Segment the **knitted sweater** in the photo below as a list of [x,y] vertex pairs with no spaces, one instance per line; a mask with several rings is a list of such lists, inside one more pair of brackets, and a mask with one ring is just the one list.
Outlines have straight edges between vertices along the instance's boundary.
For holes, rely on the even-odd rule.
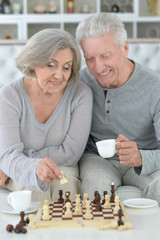
[[81,82],[76,85],[68,85],[62,98],[56,109],[46,123],[43,124],[37,121],[34,110],[23,84],[23,78],[0,89],[0,97],[1,101],[0,106],[0,168],[9,176],[14,180],[33,190],[45,191],[49,188],[49,184],[40,181],[36,175],[36,168],[38,163],[45,157],[51,157],[58,166],[75,166],[84,151],[88,138],[90,129],[92,110],[92,93],[88,86]]

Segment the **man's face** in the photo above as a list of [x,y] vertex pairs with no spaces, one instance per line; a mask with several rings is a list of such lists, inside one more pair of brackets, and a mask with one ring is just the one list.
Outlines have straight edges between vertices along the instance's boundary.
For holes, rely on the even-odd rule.
[[96,78],[100,86],[104,88],[115,88],[120,86],[128,79],[125,79],[125,74],[126,59],[128,55],[128,45],[127,41],[123,49],[118,45],[115,43],[113,35],[111,32],[102,35],[94,38],[90,38],[81,40],[81,46],[84,53],[85,60],[88,67],[93,76]]

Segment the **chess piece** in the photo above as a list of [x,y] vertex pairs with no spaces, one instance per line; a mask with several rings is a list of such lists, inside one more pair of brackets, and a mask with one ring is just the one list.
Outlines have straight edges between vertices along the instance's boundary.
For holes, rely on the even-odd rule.
[[95,199],[93,200],[93,204],[97,204],[96,195],[100,193],[97,191],[94,192]]
[[46,205],[46,209],[48,209],[48,214],[50,214],[49,204],[49,200],[45,200],[44,203]]
[[84,193],[83,198],[83,208],[86,208],[86,203],[88,199],[88,193]]
[[20,223],[16,225],[14,229],[14,232],[17,233],[25,233],[28,231],[24,228],[22,223]]
[[103,193],[104,198],[102,202],[102,206],[105,202],[105,195],[109,194],[107,193],[109,192],[105,191]]
[[70,202],[66,202],[65,207],[66,207],[66,211],[64,215],[64,218],[72,218],[71,205],[71,203]]
[[7,231],[10,232],[14,231],[14,229],[13,225],[9,224],[8,224],[6,228]]
[[33,218],[34,220],[34,215],[33,214],[29,214],[29,223],[28,228],[31,229],[35,229],[36,227],[36,225],[34,223]]
[[75,197],[76,195],[76,200],[79,200],[80,202],[80,194],[76,194]]
[[65,193],[65,198],[66,196],[65,203],[70,202],[71,202],[70,197],[70,192],[68,191],[66,192]]
[[68,180],[64,174],[63,171],[61,171],[62,175],[62,179],[60,179],[60,184],[62,185],[68,182]]
[[111,193],[110,202],[113,203],[114,203],[115,197],[115,186],[113,182],[111,185]]
[[19,224],[23,225],[21,226],[26,226],[26,221],[24,219],[25,215],[24,211],[21,211],[20,213],[21,221],[20,219]]
[[64,200],[62,196],[63,196],[63,190],[59,190],[59,196],[58,203],[64,203]]
[[43,211],[42,220],[47,221],[48,219],[49,221],[51,217],[50,214],[49,205],[47,200],[45,200],[44,203],[43,207]]
[[117,214],[120,208],[119,203],[120,199],[119,201],[119,197],[120,196],[116,195],[115,200],[115,207],[113,213],[116,214]]
[[76,194],[76,202],[74,214],[77,215],[82,215],[82,210],[80,200],[81,202],[80,198],[80,194]]
[[110,197],[107,193],[105,196],[105,202],[103,206],[103,208],[111,208],[110,201]]
[[99,193],[98,192],[95,196],[96,207],[95,208],[96,211],[102,211],[101,202],[101,198]]
[[84,218],[87,219],[92,219],[93,216],[92,215],[90,207],[90,200],[87,200],[86,205],[86,213],[84,214]]
[[96,204],[100,204],[101,197],[99,193],[98,192],[95,196],[95,200]]
[[120,208],[118,212],[118,219],[119,217],[118,222],[118,226],[123,225],[124,225],[124,222],[122,220],[123,212],[122,214],[122,209]]
[[115,229],[119,226],[118,225],[116,220],[113,220],[111,221],[107,224],[105,224],[100,226],[100,230],[114,229]]
[[95,208],[95,211],[98,212],[102,211],[102,207],[100,203],[98,203]]

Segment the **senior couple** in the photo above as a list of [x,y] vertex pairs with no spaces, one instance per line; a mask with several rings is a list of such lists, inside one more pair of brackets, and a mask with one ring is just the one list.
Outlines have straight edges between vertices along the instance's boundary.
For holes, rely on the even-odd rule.
[[[110,185],[114,180],[115,188],[122,185],[138,186],[142,190],[144,197],[155,199],[160,204],[160,81],[160,75],[145,66],[139,64],[128,58],[129,49],[126,32],[124,25],[116,14],[106,13],[100,13],[91,16],[81,22],[78,26],[75,39],[67,32],[56,29],[48,29],[40,31],[30,38],[16,59],[16,66],[23,73],[23,77],[5,86],[0,89],[0,186],[11,191],[27,189],[32,189],[32,199],[38,201],[47,200],[57,200],[59,190],[71,191],[71,199],[75,198],[75,193],[88,193],[89,199],[93,199],[96,189],[102,195],[104,190],[110,192]],[[99,156],[95,143],[101,140],[115,138],[119,143],[117,147],[117,152],[113,157],[105,159]],[[81,56],[76,40],[81,48],[87,65],[80,69]],[[59,181],[62,177],[61,169],[68,179],[68,183],[61,185]]]

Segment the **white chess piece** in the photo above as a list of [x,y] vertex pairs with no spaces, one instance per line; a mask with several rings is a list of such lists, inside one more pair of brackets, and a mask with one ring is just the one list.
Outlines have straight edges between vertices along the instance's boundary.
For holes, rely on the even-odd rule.
[[90,200],[87,200],[86,205],[86,213],[84,214],[84,218],[87,219],[92,219],[93,216],[92,215],[90,207]]
[[83,196],[83,208],[86,208],[86,203],[88,199],[88,193],[84,193]]
[[46,202],[43,206],[43,211],[42,220],[46,221],[50,219],[52,217],[49,215],[50,209],[49,211],[49,206]]
[[81,215],[82,214],[82,210],[80,200],[80,198],[76,198],[76,202],[74,214],[77,215]]
[[118,214],[119,208],[120,210],[119,202],[120,200],[118,195],[116,195],[115,198],[115,207],[113,212],[114,214]]
[[105,196],[105,202],[103,206],[103,208],[107,208],[106,209],[111,207],[110,202],[110,197],[107,193]]
[[64,215],[64,218],[72,218],[71,205],[70,201],[69,203],[68,201],[65,205],[66,209],[66,211]]

